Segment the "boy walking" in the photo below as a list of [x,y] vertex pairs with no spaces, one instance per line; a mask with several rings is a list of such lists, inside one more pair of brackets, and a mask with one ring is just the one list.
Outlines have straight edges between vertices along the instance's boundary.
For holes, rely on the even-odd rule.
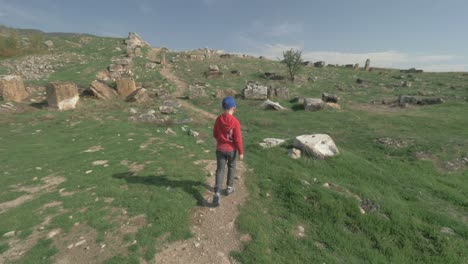
[[244,157],[243,152],[243,147],[240,123],[233,115],[236,109],[236,103],[234,97],[225,97],[222,101],[222,108],[224,109],[224,113],[218,116],[215,122],[213,130],[213,135],[217,141],[216,156],[217,160],[216,179],[214,190],[213,205],[215,206],[219,206],[220,192],[222,186],[224,175],[226,163],[228,168],[227,179],[227,185],[226,194],[229,195],[234,191],[234,177],[236,166],[236,159],[237,151],[239,154],[239,159],[243,160]]

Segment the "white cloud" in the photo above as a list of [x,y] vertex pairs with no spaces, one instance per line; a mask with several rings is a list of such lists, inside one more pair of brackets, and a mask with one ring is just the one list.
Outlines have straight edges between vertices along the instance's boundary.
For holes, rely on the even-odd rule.
[[285,23],[278,24],[273,26],[269,34],[272,36],[277,37],[289,35],[303,33],[304,29],[303,23],[297,23],[283,22]]

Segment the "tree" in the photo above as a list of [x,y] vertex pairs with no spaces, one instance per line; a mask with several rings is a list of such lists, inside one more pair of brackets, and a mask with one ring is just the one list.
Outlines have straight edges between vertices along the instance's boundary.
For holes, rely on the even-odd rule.
[[302,56],[301,58],[302,52],[303,51],[290,49],[291,50],[284,51],[283,54],[283,59],[284,60],[280,61],[286,65],[288,69],[288,73],[290,77],[290,79],[293,83],[295,75],[298,73],[302,66]]

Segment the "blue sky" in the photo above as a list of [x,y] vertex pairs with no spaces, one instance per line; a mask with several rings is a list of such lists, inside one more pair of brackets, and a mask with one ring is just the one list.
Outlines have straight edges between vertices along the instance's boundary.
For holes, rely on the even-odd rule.
[[291,48],[302,50],[305,59],[314,61],[324,60],[328,63],[350,64],[355,63],[363,64],[366,58],[370,58],[373,66],[401,68],[417,67],[429,71],[468,71],[468,0],[391,0],[281,0],[181,0],[161,1],[139,0],[128,1],[90,0],[71,1],[65,0],[0,0],[0,24],[14,27],[39,29],[49,32],[80,32],[100,35],[125,37],[130,31],[136,32],[155,47],[164,46],[174,50],[185,50],[203,47],[222,49],[226,51],[279,58],[284,50]]

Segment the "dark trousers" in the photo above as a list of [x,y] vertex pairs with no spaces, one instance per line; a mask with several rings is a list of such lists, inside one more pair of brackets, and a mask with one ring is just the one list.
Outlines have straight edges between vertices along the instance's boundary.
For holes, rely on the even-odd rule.
[[219,193],[220,190],[222,186],[224,175],[224,171],[227,163],[228,170],[227,177],[227,186],[233,186],[236,166],[236,161],[237,151],[227,152],[225,152],[217,150],[216,153],[217,162],[216,177],[216,181],[215,185],[214,190],[215,193]]

